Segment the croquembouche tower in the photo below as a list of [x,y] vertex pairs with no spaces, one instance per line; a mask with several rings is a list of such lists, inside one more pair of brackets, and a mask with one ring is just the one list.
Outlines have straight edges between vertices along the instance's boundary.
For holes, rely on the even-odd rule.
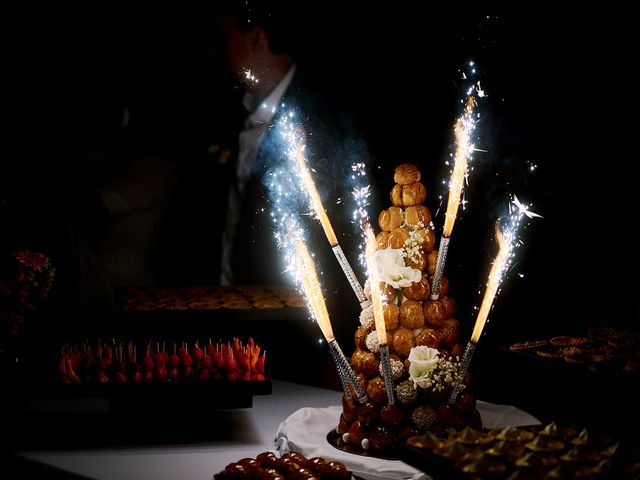
[[430,210],[425,204],[426,192],[419,169],[413,164],[401,164],[394,169],[395,184],[390,193],[391,206],[379,213],[378,224],[376,260],[382,271],[381,282],[384,318],[393,384],[393,401],[388,397],[381,361],[380,345],[373,316],[365,309],[355,334],[355,350],[351,358],[351,365],[368,398],[362,404],[355,393],[350,398],[343,394],[343,409],[337,429],[339,446],[348,450],[386,451],[396,439],[401,440],[430,431],[437,432],[449,428],[460,429],[467,425],[482,427],[472,394],[465,388],[452,404],[449,399],[456,382],[464,347],[460,343],[460,325],[455,316],[455,302],[448,294],[449,287],[447,277],[442,277],[438,298],[434,300],[431,290],[438,255]]

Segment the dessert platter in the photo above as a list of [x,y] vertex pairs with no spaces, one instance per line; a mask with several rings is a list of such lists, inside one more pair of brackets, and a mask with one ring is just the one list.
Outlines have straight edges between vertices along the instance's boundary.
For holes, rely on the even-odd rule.
[[265,372],[266,352],[251,338],[244,342],[237,338],[227,342],[209,342],[201,347],[198,341],[184,341],[179,344],[175,343],[168,349],[165,342],[144,342],[139,349],[134,341],[100,340],[92,343],[87,341],[77,344],[64,344],[57,363],[59,380],[48,394],[64,398],[109,398],[111,410],[148,410],[152,405],[157,409],[170,404],[185,403],[191,408],[209,409],[216,408],[251,408],[253,395],[271,394],[271,383]]
[[273,452],[261,452],[254,458],[244,458],[230,464],[222,471],[214,475],[214,480],[249,480],[253,479],[268,480],[292,480],[297,479],[316,480],[351,480],[356,478],[343,463],[329,460],[322,457],[306,458],[301,452],[287,452],[279,457]]
[[431,432],[409,438],[406,442],[398,444],[404,460],[438,478],[470,480],[479,478],[502,479],[539,479],[567,478],[614,479],[635,478],[640,472],[639,449],[624,443],[609,435],[598,434],[587,429],[551,422],[545,426],[513,427],[479,430],[467,427],[458,432],[435,434]]
[[565,366],[587,372],[637,380],[640,376],[640,338],[628,330],[614,327],[593,327],[586,330],[585,335],[575,336],[568,336],[564,335],[535,340],[527,340],[514,343],[508,346],[509,351],[516,354],[529,356],[537,361]]
[[236,318],[261,318],[280,317],[285,318],[305,316],[305,301],[296,290],[287,285],[239,285],[237,286],[215,286],[167,288],[161,287],[131,287],[122,289],[120,293],[120,300],[123,311],[128,313],[189,312],[202,312],[215,317]]

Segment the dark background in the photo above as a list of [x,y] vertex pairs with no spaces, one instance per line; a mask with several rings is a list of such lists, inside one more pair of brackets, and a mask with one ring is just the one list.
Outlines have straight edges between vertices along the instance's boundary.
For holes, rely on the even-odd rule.
[[[364,2],[302,2],[291,8],[291,24],[300,65],[313,73],[317,83],[359,118],[377,168],[371,174],[376,190],[371,215],[388,206],[394,165],[407,161],[420,165],[428,192],[427,203],[435,213],[447,172],[444,163],[452,144],[451,128],[463,94],[460,70],[469,59],[477,61],[480,82],[489,96],[479,107],[478,148],[466,195],[469,204],[456,223],[447,266],[460,321],[472,328],[472,306],[478,304],[494,249],[493,225],[511,191],[543,216],[523,232],[514,267],[505,282],[486,331],[496,338],[517,339],[543,333],[563,334],[595,324],[638,325],[637,243],[632,231],[638,219],[634,189],[638,170],[635,138],[636,79],[631,73],[633,52],[631,15],[611,6],[560,13],[546,6],[508,8],[443,6],[441,13],[413,2],[393,2],[374,7]],[[237,99],[211,51],[214,21],[209,8],[171,8],[155,6],[145,11],[107,10],[86,7],[71,11],[53,9],[7,12],[8,35],[4,65],[7,135],[2,151],[1,189],[3,242],[9,246],[24,242],[59,256],[60,279],[65,279],[65,219],[70,211],[79,216],[92,214],[91,205],[82,200],[93,178],[86,165],[96,145],[113,140],[123,106],[131,108],[129,151],[162,150],[178,158],[185,173],[184,215],[178,231],[168,237],[165,282],[179,284],[208,283],[207,266],[213,256],[207,243],[217,232],[211,217],[209,182],[199,172],[201,154],[225,125],[228,109]],[[434,223],[442,226],[442,211]]]

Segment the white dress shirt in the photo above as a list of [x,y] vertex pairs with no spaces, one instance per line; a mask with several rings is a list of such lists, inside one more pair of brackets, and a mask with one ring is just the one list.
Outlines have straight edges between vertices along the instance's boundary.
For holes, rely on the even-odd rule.
[[246,92],[243,101],[243,105],[250,113],[244,123],[244,128],[239,135],[239,149],[234,183],[230,189],[228,203],[227,219],[222,241],[222,259],[220,285],[233,285],[233,273],[231,267],[231,253],[246,186],[254,167],[260,143],[295,73],[296,65],[294,64],[266,98],[261,101],[257,100],[250,92]]

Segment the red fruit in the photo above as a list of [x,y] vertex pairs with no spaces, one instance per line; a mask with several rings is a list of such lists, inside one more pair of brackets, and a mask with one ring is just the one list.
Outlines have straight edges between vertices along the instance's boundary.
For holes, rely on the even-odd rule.
[[58,366],[60,374],[64,377],[68,376],[67,375],[66,366],[66,355],[63,355],[60,359]]
[[197,346],[193,349],[192,354],[194,361],[198,364],[200,360],[203,357],[204,353],[204,352],[199,346],[195,345]]
[[342,400],[343,413],[347,422],[352,422],[356,420],[358,408],[358,404],[351,399],[348,399],[343,393]]
[[238,379],[241,381],[250,381],[251,379],[251,372],[247,371],[241,371],[238,376]]
[[97,379],[99,383],[104,384],[109,382],[109,378],[105,372],[104,371],[100,371],[97,376]]
[[454,407],[447,404],[442,404],[438,410],[439,422],[444,425],[449,426],[457,427],[461,424],[461,420],[459,414]]
[[116,380],[120,383],[128,383],[128,379],[129,380],[126,374],[119,371],[116,374]]
[[183,376],[186,378],[190,378],[194,376],[194,371],[192,367],[190,366],[184,366],[183,371]]
[[156,354],[154,360],[154,365],[156,369],[162,368],[166,368],[166,363],[167,363],[165,359],[162,355],[158,354]]
[[179,356],[176,354],[172,354],[169,359],[169,363],[168,361],[169,366],[173,368],[177,368],[181,364],[181,360]]
[[203,355],[201,359],[200,364],[203,368],[211,368],[213,364],[213,362],[210,356],[205,354],[206,355]]
[[111,362],[106,358],[104,357],[102,358],[100,358],[98,363],[100,371],[101,370],[107,370],[109,367]]
[[237,381],[239,378],[239,374],[237,370],[236,371],[232,371],[227,373],[227,380],[232,381]]
[[211,374],[210,369],[205,367],[206,368],[201,368],[198,373],[198,380],[205,381],[209,380]]
[[143,364],[146,371],[153,371],[155,367],[152,357],[145,357],[143,360]]
[[260,373],[264,373],[265,368],[266,352],[261,356],[260,356],[256,362],[255,366],[255,370]]
[[213,380],[218,381],[222,380],[222,374],[220,371],[216,371],[211,375],[213,379]]
[[179,371],[177,367],[173,367],[169,369],[168,374],[169,378],[173,379],[174,380],[178,379],[179,375]]
[[261,373],[257,372],[253,372],[251,375],[251,380],[254,381],[265,381],[266,379],[265,375]]
[[185,356],[189,355],[189,353],[186,347],[182,346],[178,348],[178,354],[180,358],[184,358]]
[[135,383],[140,383],[142,380],[142,375],[140,371],[135,371],[131,376],[131,381]]
[[357,418],[359,422],[363,425],[368,426],[372,424],[377,419],[378,415],[377,409],[371,403],[367,403],[359,406],[357,412]]
[[168,374],[167,369],[163,366],[164,367],[160,367],[155,370],[155,377],[159,380],[164,380],[167,378]]
[[238,356],[238,367],[246,372],[250,371],[251,370],[251,366],[249,363],[249,355],[246,354],[241,352]]
[[224,364],[222,353],[218,350],[217,349],[212,357],[213,362],[213,366],[217,369],[222,369]]
[[153,370],[148,370],[144,372],[143,376],[143,380],[146,382],[152,382],[155,378]]
[[349,437],[349,444],[360,446],[362,441],[367,435],[366,431],[363,427],[359,421],[354,421],[348,431]]
[[182,364],[183,366],[187,367],[191,367],[193,363],[193,359],[191,355],[189,353],[185,353],[187,354],[181,356]]

